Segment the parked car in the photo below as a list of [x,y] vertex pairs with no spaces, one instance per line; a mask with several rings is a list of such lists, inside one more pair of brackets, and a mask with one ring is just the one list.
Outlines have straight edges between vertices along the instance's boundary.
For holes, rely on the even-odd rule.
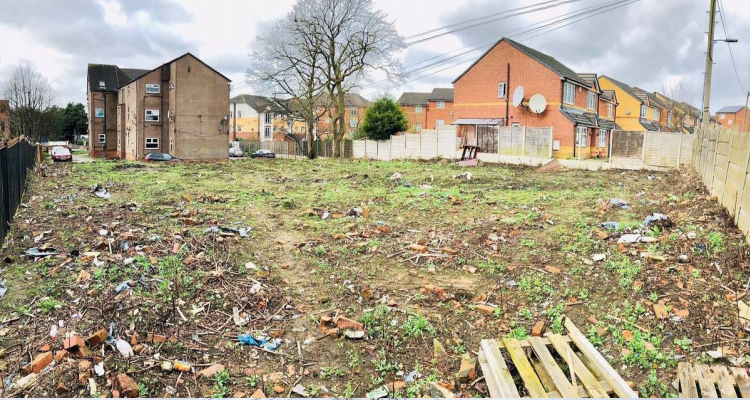
[[255,159],[256,158],[276,158],[276,154],[269,150],[261,149],[251,154],[251,158]]
[[244,153],[242,149],[239,147],[233,147],[229,148],[229,156],[232,157],[243,157]]
[[71,152],[68,148],[59,146],[60,147],[55,147],[50,151],[53,162],[70,162],[73,160]]
[[165,153],[148,153],[144,158],[144,162],[177,162],[182,161],[181,159],[174,157],[169,154]]

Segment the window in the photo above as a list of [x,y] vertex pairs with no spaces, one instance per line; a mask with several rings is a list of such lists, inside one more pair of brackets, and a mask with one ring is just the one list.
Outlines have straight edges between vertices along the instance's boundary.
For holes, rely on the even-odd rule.
[[444,120],[440,119],[436,120],[436,126],[439,127],[445,126],[444,125]]
[[563,91],[564,89],[563,98],[563,102],[569,104],[575,104],[575,90],[574,85],[573,85],[569,83],[564,83],[564,86]]
[[106,88],[106,84],[105,81],[99,81],[99,87],[102,88]]
[[732,125],[733,124],[733,120],[731,119],[728,120],[728,125]]
[[668,112],[667,124],[670,125],[672,124],[672,119],[673,115],[672,112]]
[[575,129],[577,130],[576,145],[578,147],[586,147],[587,145],[586,140],[587,142],[587,128],[585,127],[580,127],[580,126]]
[[357,107],[350,107],[350,116],[357,116]]
[[240,111],[237,112],[237,117],[240,118],[242,118],[242,112]]
[[445,101],[438,101],[437,104],[437,108],[440,109],[444,109],[445,107]]
[[159,138],[146,138],[145,141],[145,148],[148,149],[159,149]]
[[415,113],[420,114],[423,112],[422,107],[421,105],[417,105],[419,106],[415,106]]
[[417,132],[421,132],[422,127],[421,123],[417,123],[415,126],[415,131]]
[[593,92],[588,92],[587,104],[587,108],[590,110],[595,110],[596,106],[596,94]]
[[598,142],[598,147],[607,147],[607,138],[606,140],[608,130],[599,129]]
[[659,121],[660,119],[660,110],[656,109],[653,110],[654,120]]
[[498,98],[505,98],[506,96],[506,82],[499,82],[498,87]]
[[174,139],[172,138],[170,138],[170,151],[173,151],[174,145]]
[[230,118],[233,118],[234,116],[234,112],[232,111],[230,111]]
[[238,125],[238,132],[242,132],[242,125]]
[[271,124],[272,122],[272,115],[268,113],[266,113],[265,116],[265,123],[267,124]]
[[98,118],[103,118],[105,117],[105,113],[104,108],[95,108],[95,117]]
[[642,105],[641,108],[641,112],[640,114],[641,118],[646,118],[647,111],[647,107],[644,105]]
[[265,126],[264,129],[264,137],[269,138],[270,138],[272,134],[271,127],[269,126]]
[[103,144],[106,142],[106,135],[104,134],[99,134],[98,137],[98,143]]
[[356,128],[358,123],[358,120],[353,118],[351,119],[350,120],[350,127],[352,128]]
[[613,118],[614,116],[614,105],[612,104],[607,104],[607,115],[609,118]]
[[159,115],[160,111],[158,110],[146,110],[145,113],[145,122],[159,122]]
[[520,123],[519,123],[515,122],[517,123],[512,123],[511,126],[514,127],[519,127],[521,126]]
[[160,84],[146,84],[145,86],[145,90],[146,94],[159,94],[160,92]]
[[720,114],[720,119],[723,119],[721,120],[725,119],[726,115],[724,114]]

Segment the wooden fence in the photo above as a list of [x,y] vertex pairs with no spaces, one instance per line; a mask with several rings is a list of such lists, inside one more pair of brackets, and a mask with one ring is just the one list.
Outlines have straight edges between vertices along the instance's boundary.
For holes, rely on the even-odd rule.
[[697,130],[697,138],[693,160],[693,167],[700,176],[708,189],[728,211],[739,228],[746,236],[750,236],[750,192],[750,186],[747,182],[750,178],[750,133],[725,128],[718,125],[711,125],[707,128]]

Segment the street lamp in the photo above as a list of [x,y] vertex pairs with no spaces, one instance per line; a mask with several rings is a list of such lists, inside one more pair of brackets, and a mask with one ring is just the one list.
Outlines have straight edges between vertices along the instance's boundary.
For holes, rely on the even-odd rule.
[[731,38],[727,38],[725,39],[717,39],[713,41],[715,42],[719,42],[734,43],[738,43],[738,39]]

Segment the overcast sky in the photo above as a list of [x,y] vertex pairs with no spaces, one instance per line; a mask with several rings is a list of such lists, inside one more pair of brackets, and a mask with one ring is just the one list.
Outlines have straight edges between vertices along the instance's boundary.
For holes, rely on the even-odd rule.
[[[188,51],[193,53],[233,80],[233,95],[251,91],[244,83],[244,75],[255,36],[292,8],[293,0],[258,1],[226,0],[120,0],[0,0],[0,82],[4,80],[19,62],[28,61],[52,81],[58,93],[57,103],[86,102],[86,68],[88,63],[116,64],[122,67],[151,69]],[[579,72],[597,72],[650,91],[660,90],[664,82],[684,77],[690,85],[694,105],[701,106],[709,0],[644,0],[540,35],[535,31],[518,36],[532,24],[613,1],[609,0],[568,0],[569,4],[509,18],[451,34],[409,47],[403,54],[406,70],[425,66],[440,59],[412,66],[424,60],[454,50],[479,50],[446,64],[416,73],[410,78],[415,80],[396,88],[387,83],[376,85],[364,83],[361,91],[369,99],[385,92],[397,97],[404,91],[430,91],[432,87],[452,87],[451,82],[493,41],[506,35],[550,55]],[[459,2],[446,0],[375,0],[379,7],[390,15],[400,33],[407,37],[442,26],[538,3],[544,0],[472,0]],[[750,5],[747,0],[722,0],[729,34],[741,41],[732,46],[743,89],[738,82],[726,44],[719,42],[716,46],[711,111],[726,105],[743,105],[750,80]],[[717,25],[717,38],[724,38],[723,26]]]

